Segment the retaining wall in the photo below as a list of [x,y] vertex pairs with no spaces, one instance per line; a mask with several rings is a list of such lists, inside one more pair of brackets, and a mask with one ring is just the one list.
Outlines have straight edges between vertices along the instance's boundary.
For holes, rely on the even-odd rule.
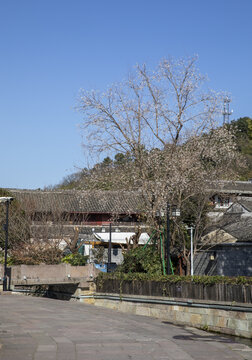
[[[154,297],[148,299],[157,303],[150,303],[146,297],[140,296],[126,296],[117,294],[117,299],[112,297],[116,294],[105,294],[104,297],[100,293],[98,297],[94,296],[93,302],[95,306],[100,306],[128,313],[153,317],[177,324],[185,325],[213,331],[231,335],[239,336],[247,338],[252,338],[252,305],[246,307],[242,304],[236,304],[240,307],[239,311],[232,308],[232,304],[211,302],[207,301],[195,302],[186,300],[179,302],[178,299]],[[221,307],[229,306],[229,310],[220,309]],[[171,304],[165,304],[165,300]],[[211,305],[216,308],[210,308]]]
[[157,281],[142,281],[136,280],[130,281],[115,279],[103,279],[97,282],[96,294],[94,296],[94,304],[98,306],[103,306],[125,312],[141,315],[152,316],[174,323],[192,326],[222,333],[252,338],[252,286],[239,284],[206,284],[190,282],[173,283]]

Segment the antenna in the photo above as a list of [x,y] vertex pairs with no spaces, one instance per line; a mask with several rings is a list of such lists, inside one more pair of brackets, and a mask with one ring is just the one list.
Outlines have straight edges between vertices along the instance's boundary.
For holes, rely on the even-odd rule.
[[224,99],[223,104],[224,102],[223,107],[223,113],[222,111],[223,117],[223,126],[225,123],[229,123],[229,117],[233,112],[233,110],[230,111],[229,106],[229,105],[231,101],[231,100],[227,95]]

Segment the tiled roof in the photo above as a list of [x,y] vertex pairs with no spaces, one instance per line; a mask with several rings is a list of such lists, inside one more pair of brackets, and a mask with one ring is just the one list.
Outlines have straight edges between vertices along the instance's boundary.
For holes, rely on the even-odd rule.
[[234,194],[239,195],[237,194],[243,195],[247,194],[248,195],[252,195],[252,181],[217,181],[209,184],[209,190],[214,192],[221,193]]
[[25,211],[50,212],[61,211],[59,212],[78,213],[104,213],[121,214],[136,213],[140,212],[140,197],[138,193],[119,191],[121,192],[113,191],[93,191],[71,190],[56,190],[58,191],[50,190],[51,191],[32,190],[8,189],[14,198],[18,200]]
[[239,221],[231,223],[223,227],[223,230],[227,232],[237,239],[238,242],[252,242],[252,220],[251,216],[246,218],[241,218]]
[[205,235],[209,234],[214,231],[220,235],[218,240],[218,236],[216,236],[216,242],[222,243],[222,233],[223,231],[229,234],[236,239],[237,242],[252,242],[252,215],[245,215],[233,213],[227,213],[222,216],[220,220],[215,224],[210,225],[206,230]]
[[[45,191],[41,190],[32,190],[8,189],[12,196],[18,200],[21,204],[23,209],[27,211],[48,212],[53,212],[57,211],[71,213],[99,213],[122,214],[132,214],[141,212],[141,195],[137,192],[115,191],[99,191],[65,190],[49,190]],[[249,200],[252,199],[252,182],[246,181],[220,181],[209,184],[209,191],[211,192],[232,194],[241,196],[240,201],[247,209],[252,211],[252,202]]]
[[242,197],[236,201],[238,202],[238,203],[247,209],[247,211],[252,212],[252,198],[250,197]]

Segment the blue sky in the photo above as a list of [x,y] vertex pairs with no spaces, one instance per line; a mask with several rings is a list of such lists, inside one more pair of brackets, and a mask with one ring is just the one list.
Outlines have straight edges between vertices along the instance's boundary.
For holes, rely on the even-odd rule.
[[81,122],[81,114],[75,111],[79,89],[103,89],[108,85],[125,77],[135,64],[145,62],[152,67],[156,66],[160,59],[167,56],[180,57],[199,54],[198,65],[202,74],[207,74],[210,80],[209,86],[216,90],[226,91],[232,94],[233,118],[252,115],[251,107],[252,89],[251,69],[252,65],[252,29],[251,24],[252,0],[213,0],[209,1],[195,0],[129,0],[125,1],[115,0],[24,0],[0,0],[0,44],[1,48],[0,65],[0,118],[1,126],[0,149],[1,158],[0,177],[0,187],[39,188],[60,182],[63,177],[87,165],[88,154],[84,153],[81,145],[82,139],[78,126]]

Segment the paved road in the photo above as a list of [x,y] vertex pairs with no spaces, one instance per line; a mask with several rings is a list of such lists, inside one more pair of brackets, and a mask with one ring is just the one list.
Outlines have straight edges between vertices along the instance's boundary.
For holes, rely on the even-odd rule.
[[70,302],[19,295],[3,294],[0,297],[0,359],[9,360],[102,360],[156,360],[160,359],[173,360],[220,360],[224,359],[233,360],[252,360],[252,349],[246,345],[236,343],[231,339],[190,328],[179,327],[160,320],[139,316],[129,315],[110,310],[82,304],[77,302]]

